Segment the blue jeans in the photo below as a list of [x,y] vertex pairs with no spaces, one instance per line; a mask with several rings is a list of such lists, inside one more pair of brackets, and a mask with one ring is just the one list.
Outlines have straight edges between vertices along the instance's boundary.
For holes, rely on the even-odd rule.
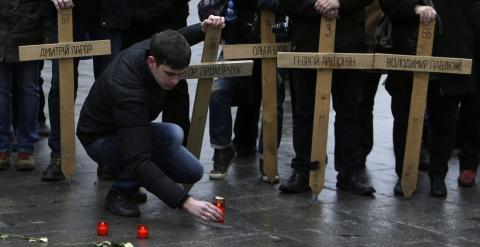
[[[99,26],[100,25],[93,25],[74,23],[73,29],[74,37],[74,41],[84,41],[87,35],[92,40],[107,39],[111,39],[111,55],[99,56],[94,56],[93,59],[94,75],[95,79],[99,77],[103,71],[113,59],[121,50],[121,31],[116,29],[111,29]],[[59,90],[59,73],[58,60],[52,60],[52,74],[51,87],[48,99],[50,124],[51,126],[51,131],[49,137],[48,143],[54,155],[60,155],[60,113]],[[75,98],[78,87],[78,70],[79,58],[74,59],[74,88]],[[55,23],[52,32],[52,37],[58,38],[57,26]],[[55,39],[54,42],[58,42]]]
[[[204,172],[202,164],[186,149],[181,145],[183,140],[183,131],[179,126],[169,123],[151,123],[151,132],[152,142],[151,161],[157,165],[167,176],[177,183],[194,184],[202,178]],[[96,162],[106,165],[115,179],[112,186],[124,191],[136,191],[140,186],[128,172],[118,154],[120,151],[120,141],[117,133],[106,136],[99,137],[96,141],[85,148],[88,155]]]
[[17,86],[18,100],[18,104],[19,122],[16,134],[18,141],[18,152],[24,152],[33,153],[34,148],[34,144],[38,139],[37,124],[37,120],[39,104],[39,88],[38,86],[40,73],[38,60],[33,62],[5,63],[0,61],[0,152],[11,153],[11,143],[13,138],[12,119],[12,75],[17,79]]

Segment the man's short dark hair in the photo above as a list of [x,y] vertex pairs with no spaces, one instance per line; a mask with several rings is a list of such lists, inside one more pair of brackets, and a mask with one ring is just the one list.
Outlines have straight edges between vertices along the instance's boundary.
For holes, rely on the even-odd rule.
[[155,58],[158,67],[161,64],[170,66],[173,69],[183,69],[189,66],[191,57],[191,51],[189,43],[187,41],[179,32],[171,30],[166,30],[161,32],[154,35],[151,41],[150,48],[150,54]]

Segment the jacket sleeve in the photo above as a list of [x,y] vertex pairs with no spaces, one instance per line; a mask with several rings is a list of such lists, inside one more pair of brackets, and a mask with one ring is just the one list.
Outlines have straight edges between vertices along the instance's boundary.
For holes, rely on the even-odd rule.
[[172,208],[180,208],[188,197],[187,192],[168,177],[151,160],[151,134],[148,107],[146,103],[146,94],[143,86],[143,82],[134,75],[126,73],[121,73],[123,78],[115,78],[115,98],[114,117],[117,126],[120,143],[119,154],[126,169],[136,180],[142,186],[159,198]]
[[339,0],[340,4],[340,16],[342,16],[342,14],[348,14],[356,12],[359,10],[363,9],[367,6],[373,2],[373,0]]
[[391,21],[395,23],[402,23],[408,22],[410,23],[418,19],[418,17],[415,13],[415,6],[421,3],[417,0],[380,0],[380,4],[382,9]]
[[203,41],[204,41],[204,34],[202,30],[201,29],[201,24],[199,23],[197,24],[196,24],[184,27],[178,30],[177,31],[184,36],[187,41],[190,45],[191,46],[195,45]]

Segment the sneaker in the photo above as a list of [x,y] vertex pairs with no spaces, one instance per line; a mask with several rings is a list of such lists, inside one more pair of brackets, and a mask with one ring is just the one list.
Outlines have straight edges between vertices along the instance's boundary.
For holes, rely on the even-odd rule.
[[17,157],[17,161],[15,167],[16,169],[20,171],[24,171],[33,170],[35,167],[35,162],[33,156],[33,154],[28,152],[19,152]]
[[459,175],[458,180],[458,184],[461,186],[466,187],[470,187],[474,185],[475,184],[476,174],[474,171],[468,170],[463,170]]
[[48,137],[50,133],[50,127],[44,122],[42,123],[38,123],[38,134],[41,136]]
[[270,181],[268,177],[264,172],[263,165],[263,160],[261,157],[259,160],[259,168],[261,175],[262,182],[263,181],[267,183],[279,183],[279,177],[278,172],[275,176],[273,182]]
[[233,161],[236,157],[236,153],[234,148],[231,146],[229,146],[223,149],[215,149],[214,152],[213,161],[214,159],[213,170],[210,172],[209,177],[211,179],[223,179],[227,174],[229,168]]
[[41,179],[43,181],[60,181],[65,179],[65,177],[62,171],[61,166],[61,160],[60,156],[56,155],[51,155],[51,160],[49,165],[43,172]]
[[8,168],[9,164],[9,154],[5,152],[0,152],[0,170],[6,170]]
[[106,197],[106,208],[115,214],[122,216],[132,217],[136,217],[140,216],[140,211],[137,205],[137,203],[132,197],[132,193],[125,192],[115,188],[111,188],[108,193]]

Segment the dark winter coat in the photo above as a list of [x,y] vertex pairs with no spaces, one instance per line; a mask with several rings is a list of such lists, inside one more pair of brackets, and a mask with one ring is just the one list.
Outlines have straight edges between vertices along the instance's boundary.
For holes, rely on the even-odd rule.
[[[78,0],[74,2],[75,6],[73,9],[73,19],[74,23],[82,23],[97,24],[109,28],[126,29],[129,25],[131,18],[133,6],[131,0]],[[42,15],[48,18],[52,19],[56,18],[56,14],[57,12],[53,4],[50,0],[43,0],[44,2],[42,9]]]
[[[437,11],[439,18],[435,32],[433,56],[464,58],[473,58],[474,52],[474,33],[473,22],[471,12],[471,0],[458,0],[454,1],[446,0],[433,0],[435,10]],[[424,5],[420,0],[380,0],[381,7],[392,22],[392,29],[393,47],[394,53],[412,55],[416,53],[417,34],[419,23],[419,18],[414,9],[417,4]],[[475,88],[475,84],[472,76],[464,75],[440,74],[433,77],[439,80],[439,86],[442,94],[449,95],[457,95],[472,92]],[[411,78],[412,72],[395,72],[391,71],[389,75],[388,83],[387,87],[391,88],[401,83],[405,83],[405,78]]]
[[[315,0],[280,0],[280,2],[291,18],[292,22],[292,40],[296,52],[314,52],[318,51],[320,23],[320,19],[321,15],[314,9]],[[340,0],[340,17],[337,21],[337,25],[335,43],[335,52],[361,52],[365,51],[365,46],[364,42],[365,36],[364,32],[365,14],[365,7],[370,4],[373,0]]]
[[[181,207],[188,196],[186,192],[162,172],[151,160],[151,148],[150,123],[155,120],[163,109],[163,100],[166,92],[159,86],[151,74],[146,62],[150,46],[150,40],[145,40],[134,45],[120,53],[110,64],[99,79],[95,81],[83,105],[77,127],[77,136],[85,147],[100,137],[117,133],[121,142],[119,155],[125,168],[139,184],[158,197],[171,207]],[[188,42],[193,45],[203,40],[203,34],[198,24],[179,30]]]
[[179,19],[183,20],[187,18],[189,14],[189,6],[188,4],[189,0],[129,0],[133,2],[133,12],[132,16],[133,20],[137,21],[150,22],[163,22],[167,20],[175,19]]
[[27,45],[39,44],[43,42],[44,29],[42,20],[40,14],[40,10],[41,0],[0,0],[0,62],[18,62],[18,46]]

